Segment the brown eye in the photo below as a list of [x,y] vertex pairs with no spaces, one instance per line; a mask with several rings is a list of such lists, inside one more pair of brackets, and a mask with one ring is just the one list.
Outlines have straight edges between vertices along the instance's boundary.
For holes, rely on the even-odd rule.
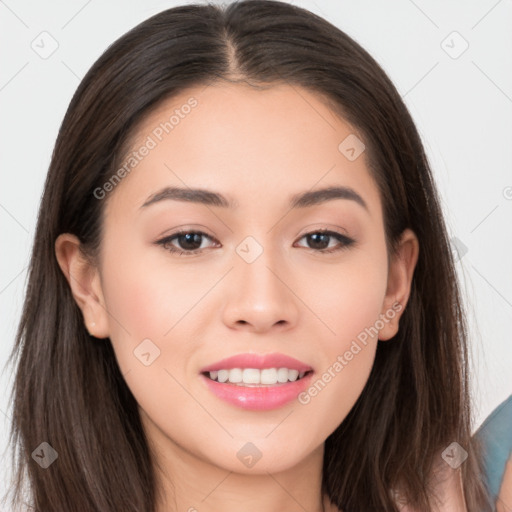
[[[311,249],[321,252],[330,253],[347,248],[354,243],[354,240],[347,237],[346,236],[336,232],[325,230],[320,230],[314,232],[308,233],[302,237],[307,239],[308,244]],[[329,244],[333,238],[337,240],[339,245],[329,248]]]
[[[162,245],[166,250],[179,255],[191,255],[196,254],[204,249],[201,246],[204,238],[213,239],[205,233],[198,231],[180,231],[164,238],[158,241],[157,244]],[[179,246],[171,245],[175,240]]]
[[[181,231],[170,235],[156,242],[170,252],[179,255],[194,255],[201,252],[205,248],[201,246],[205,238],[215,240],[205,233],[200,231]],[[333,231],[323,230],[319,230],[302,235],[301,239],[306,237],[309,248],[317,252],[324,253],[330,253],[342,250],[347,248],[356,241],[339,233]],[[329,248],[332,239],[338,240],[338,244],[333,247]]]

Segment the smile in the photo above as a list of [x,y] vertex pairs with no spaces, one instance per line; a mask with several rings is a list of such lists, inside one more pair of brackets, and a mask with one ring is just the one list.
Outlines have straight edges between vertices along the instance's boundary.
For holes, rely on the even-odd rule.
[[280,385],[302,379],[308,372],[282,367],[283,368],[268,368],[264,369],[248,368],[243,368],[224,369],[207,372],[204,374],[212,380],[222,383],[227,382],[241,386],[247,386],[252,387],[257,386]]
[[200,376],[209,391],[215,396],[223,401],[242,409],[261,411],[274,409],[285,406],[297,398],[300,393],[309,386],[314,372],[311,366],[287,355],[275,353],[271,354],[260,354],[248,353],[234,356],[217,362],[201,369]]

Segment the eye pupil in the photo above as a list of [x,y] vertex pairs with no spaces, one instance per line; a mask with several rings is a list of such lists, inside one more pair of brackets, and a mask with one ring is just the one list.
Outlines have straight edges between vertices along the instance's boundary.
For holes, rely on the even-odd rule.
[[[197,233],[187,233],[178,236],[179,244],[183,249],[187,249],[194,250],[200,247],[201,243],[201,234]],[[198,247],[193,246],[197,243]],[[181,242],[185,239],[185,243]]]
[[[320,249],[322,249],[328,247],[328,246],[330,235],[325,233],[314,233],[309,235],[308,236],[309,240],[312,241],[313,248]],[[322,246],[325,245],[325,247]]]

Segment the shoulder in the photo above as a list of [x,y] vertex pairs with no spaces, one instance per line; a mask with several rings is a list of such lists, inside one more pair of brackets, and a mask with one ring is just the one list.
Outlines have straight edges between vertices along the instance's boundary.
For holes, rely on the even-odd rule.
[[476,433],[475,436],[480,442],[482,446],[482,453],[485,470],[485,478],[490,491],[493,497],[496,497],[500,488],[500,484],[505,472],[506,465],[512,453],[512,430],[509,425],[512,425],[512,395],[492,411],[492,412],[485,420]]
[[[434,491],[438,499],[438,504],[434,512],[467,512],[467,507],[465,502],[461,468],[454,469],[450,466],[439,456],[440,462],[434,469],[433,474],[433,483]],[[394,492],[395,501],[400,512],[419,512],[403,501],[400,496],[400,492]],[[344,512],[336,507],[326,499],[324,506],[326,511],[331,512]]]
[[[431,486],[434,495],[433,500],[435,504],[432,510],[436,512],[467,512],[467,507],[465,502],[461,468],[454,469],[446,463],[439,454],[440,462],[436,464],[433,470]],[[395,498],[395,502],[400,512],[420,512],[410,505],[402,498],[400,492],[393,492]]]
[[439,498],[438,512],[467,512],[467,507],[465,502],[461,466],[455,469],[449,465],[439,456],[440,463],[434,468],[433,478],[434,494]]

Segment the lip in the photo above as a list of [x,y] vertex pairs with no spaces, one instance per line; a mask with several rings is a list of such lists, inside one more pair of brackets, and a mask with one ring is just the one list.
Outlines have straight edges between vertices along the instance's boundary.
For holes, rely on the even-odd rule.
[[200,373],[225,369],[242,368],[266,369],[269,368],[283,368],[294,369],[300,372],[303,371],[305,372],[313,370],[311,366],[292,357],[280,353],[262,354],[247,353],[236,355],[216,362],[201,369]]
[[205,375],[201,374],[200,377],[211,392],[222,400],[243,409],[258,411],[272,410],[283,406],[291,402],[310,385],[314,372],[312,371],[301,379],[283,384],[262,386],[246,387],[231,383],[220,383],[211,379]]
[[[314,372],[311,366],[299,360],[281,353],[260,354],[250,353],[245,353],[226,358],[204,367],[200,371],[200,376],[210,392],[222,400],[243,409],[259,411],[276,409],[285,405],[296,399],[299,394],[310,385]],[[300,372],[309,372],[302,378],[295,381],[273,385],[264,385],[247,387],[228,382],[222,383],[213,380],[203,374],[212,371],[216,371],[224,369],[228,370],[235,368],[252,368],[256,369],[277,368],[283,368],[294,369]]]

